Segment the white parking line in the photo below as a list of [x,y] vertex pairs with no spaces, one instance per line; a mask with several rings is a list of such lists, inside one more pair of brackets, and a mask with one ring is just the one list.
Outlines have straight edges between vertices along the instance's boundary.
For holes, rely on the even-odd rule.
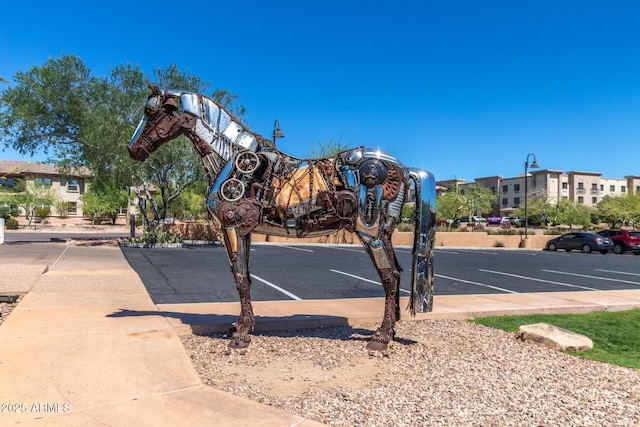
[[295,295],[287,291],[272,283],[253,274],[250,274],[251,277],[279,291],[293,299],[301,301],[302,299]]
[[[360,280],[382,286],[382,284],[378,281],[376,281],[362,277],[358,276],[345,272],[337,270],[332,269],[329,271],[340,274]],[[401,288],[400,291],[405,293],[410,294],[411,292]]]
[[308,252],[315,252],[313,251],[314,250],[297,247],[285,245],[274,245],[276,246],[289,249],[301,251]]
[[467,250],[461,249],[460,252],[467,253],[477,253],[481,254],[498,255],[498,253],[497,252],[493,252],[482,250],[475,249],[469,250]]
[[358,249],[345,247],[331,246],[327,246],[328,248],[336,250],[349,251],[354,252],[365,253],[365,252],[364,248],[360,248]]
[[640,273],[623,272],[619,271],[610,270],[602,269],[594,269],[594,271],[598,271],[602,272],[611,273],[617,274],[626,275],[640,276]]
[[575,273],[564,272],[560,271],[546,270],[542,270],[542,271],[554,273],[559,274],[569,275],[579,277],[589,278],[593,278],[606,281],[610,281],[631,284],[640,285],[640,282],[633,281],[629,281],[620,279],[609,278],[600,276],[594,276]]
[[[489,270],[479,269],[481,271],[489,273],[502,275],[519,278],[521,279],[534,281],[553,284],[563,286],[588,290],[600,290],[593,288],[559,282],[541,279],[519,275],[508,273]],[[548,270],[541,270],[544,271],[551,272]]]
[[508,293],[514,294],[518,294],[520,292],[513,291],[506,289],[494,286],[466,280],[451,277],[438,274],[434,274],[434,276],[447,279],[452,280],[459,282],[465,283],[488,288],[497,290]]

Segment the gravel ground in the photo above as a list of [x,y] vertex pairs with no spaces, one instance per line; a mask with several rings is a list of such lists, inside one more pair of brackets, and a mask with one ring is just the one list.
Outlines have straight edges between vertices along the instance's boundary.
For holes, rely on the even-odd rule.
[[[11,304],[4,302],[0,302],[0,325],[4,322],[11,312],[15,306],[19,303],[22,298],[23,294],[17,294],[20,295],[16,303]],[[16,293],[11,293],[14,294]]]
[[185,347],[204,382],[220,390],[283,409],[334,426],[640,426],[640,371],[581,359],[548,349],[540,345],[516,340],[513,334],[463,321],[430,320],[399,322],[395,341],[390,346],[389,357],[367,355],[364,345],[377,326],[366,325],[359,328],[343,327],[256,333],[249,349],[245,352],[227,351],[227,341],[222,335],[182,337]]

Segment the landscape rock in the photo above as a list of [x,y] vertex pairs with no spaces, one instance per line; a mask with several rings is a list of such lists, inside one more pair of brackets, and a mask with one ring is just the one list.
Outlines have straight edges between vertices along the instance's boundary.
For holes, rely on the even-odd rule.
[[581,352],[588,351],[593,349],[593,343],[591,339],[583,335],[545,323],[536,323],[538,324],[523,325],[519,328],[516,334],[516,338],[525,341],[530,341],[542,344],[552,349],[562,351],[577,351]]

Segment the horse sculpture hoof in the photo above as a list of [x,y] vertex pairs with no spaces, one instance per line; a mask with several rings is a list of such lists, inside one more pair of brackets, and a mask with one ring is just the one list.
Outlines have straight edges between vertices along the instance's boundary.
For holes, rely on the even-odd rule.
[[375,352],[380,352],[384,355],[388,355],[387,351],[388,349],[388,342],[376,341],[372,340],[370,341],[369,341],[366,347],[368,351],[369,356],[371,356],[375,355]]
[[228,347],[231,349],[244,349],[248,347],[250,345],[251,339],[249,336],[235,336],[237,337],[232,337],[231,341],[229,342]]
[[393,338],[395,334],[393,330],[389,333],[385,332],[379,328],[371,338],[366,347],[368,351],[370,356],[374,356],[375,352],[380,352],[384,356],[388,356],[388,344]]

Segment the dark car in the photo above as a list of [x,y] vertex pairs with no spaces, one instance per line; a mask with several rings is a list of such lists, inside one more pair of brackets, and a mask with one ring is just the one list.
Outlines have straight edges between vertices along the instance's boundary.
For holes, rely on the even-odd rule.
[[602,230],[598,234],[608,238],[614,242],[614,252],[617,254],[622,254],[628,251],[633,251],[633,254],[640,255],[640,231],[634,230],[616,229]]
[[563,249],[568,252],[574,249],[579,250],[585,253],[590,253],[593,251],[598,251],[604,254],[614,249],[614,243],[608,238],[595,233],[587,232],[571,232],[548,241],[545,248],[550,251],[555,251],[559,249]]

